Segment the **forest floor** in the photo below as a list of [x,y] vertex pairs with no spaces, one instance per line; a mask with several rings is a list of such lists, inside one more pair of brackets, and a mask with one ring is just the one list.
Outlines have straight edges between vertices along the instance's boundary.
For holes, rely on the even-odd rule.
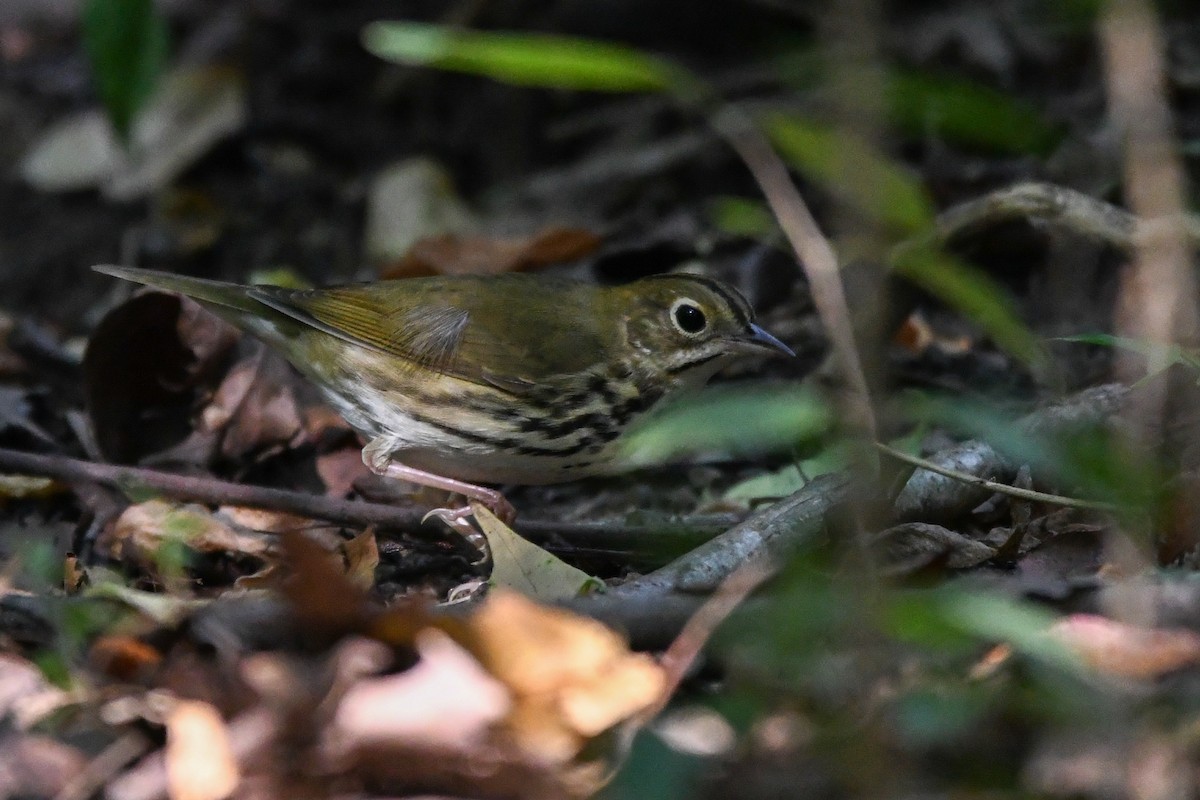
[[[493,3],[172,0],[158,4],[170,45],[151,100],[135,110],[127,149],[101,106],[100,25],[146,5],[94,0],[88,29],[71,3],[20,0],[0,9],[0,752],[0,796],[123,800],[243,797],[1040,797],[1172,799],[1200,796],[1200,510],[1195,250],[1200,147],[1200,15],[1178,3],[1153,16],[1133,0],[1095,11],[1081,4],[848,2],[836,13],[779,0]],[[174,294],[143,290],[90,269],[106,263],[291,288],[433,275],[528,272],[608,285],[675,270],[715,277],[737,288],[796,358],[744,358],[637,435],[646,469],[548,486],[501,486],[519,513],[511,528],[481,510],[468,538],[424,514],[447,498],[370,474],[358,435],[285,359]],[[571,45],[575,77],[544,39],[499,38],[466,58],[430,58],[431,29],[406,28],[409,50],[384,52],[372,24],[403,20],[620,43],[628,52]],[[667,74],[666,86],[578,86],[635,51],[638,81]],[[546,348],[572,346],[553,339],[587,320],[548,320]]]

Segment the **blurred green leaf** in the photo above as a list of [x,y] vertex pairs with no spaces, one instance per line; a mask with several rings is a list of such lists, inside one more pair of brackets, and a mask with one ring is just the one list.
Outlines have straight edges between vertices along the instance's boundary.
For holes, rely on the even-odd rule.
[[47,541],[22,541],[17,543],[17,562],[20,566],[20,572],[30,585],[40,590],[62,587],[63,577],[63,561],[54,543]]
[[756,475],[732,486],[723,493],[722,500],[735,503],[753,503],[762,500],[771,500],[785,497],[799,490],[814,478],[853,464],[853,444],[847,440],[833,441],[810,458],[806,458],[798,464],[789,464],[777,470]]
[[[786,114],[773,114],[764,118],[761,122],[783,158],[807,178],[819,184],[833,195],[843,197],[874,217],[905,234],[927,227],[934,217],[932,204],[919,180],[894,161],[866,142],[849,135],[845,130],[826,126]],[[864,187],[852,197],[846,194],[855,187]]]
[[1164,369],[1172,365],[1178,364],[1200,371],[1200,348],[1184,348],[1177,344],[1168,344],[1107,334],[1095,333],[1061,337],[1057,337],[1058,341],[1089,344],[1123,349],[1143,356],[1152,362],[1161,364]]
[[1135,511],[1157,507],[1170,483],[1164,470],[1139,458],[1120,437],[1103,424],[1051,438],[1043,432],[1031,433],[1013,420],[1011,414],[976,403],[965,402],[960,398],[943,399],[910,395],[907,404],[910,413],[928,423],[933,423],[986,442],[1015,462],[1030,464],[1043,481],[1053,481],[1065,486],[1067,493],[1117,503]]
[[153,93],[166,67],[169,41],[166,23],[156,11],[152,0],[86,0],[82,14],[83,38],[92,66],[101,100],[118,135],[124,141],[128,141],[133,119]]
[[1034,109],[1007,94],[973,82],[939,77],[919,72],[896,72],[888,77],[886,95],[888,99],[890,118],[897,126],[914,135],[934,134],[946,140],[1016,153],[1045,154],[1057,139],[1057,134]]
[[[620,463],[630,467],[655,465],[695,455],[714,455],[720,457],[742,457],[772,452],[785,452],[817,440],[832,428],[831,410],[812,389],[800,384],[774,385],[749,385],[712,387],[676,401],[638,422],[621,440]],[[735,426],[728,420],[738,420]]]
[[1029,602],[980,591],[954,588],[939,594],[942,612],[949,623],[982,639],[1007,643],[1017,652],[1072,674],[1086,674],[1087,668],[1080,658],[1049,634],[1050,628],[1057,618],[1053,613]]
[[976,646],[976,639],[960,627],[948,625],[941,604],[933,601],[936,596],[927,591],[912,592],[896,592],[889,597],[889,601],[881,609],[880,621],[883,630],[899,641],[937,650],[944,654],[965,653]]
[[951,307],[955,308],[980,326],[999,347],[1028,365],[1038,368],[1047,363],[1047,356],[1039,340],[1020,319],[1007,292],[986,275],[945,254],[926,247],[907,247],[899,250],[893,257],[893,266],[895,270]]
[[50,684],[62,689],[70,689],[72,685],[72,676],[70,667],[66,658],[63,654],[53,651],[42,651],[33,656],[33,662]]
[[779,234],[778,224],[768,207],[762,201],[739,197],[724,196],[715,198],[708,208],[708,215],[712,225],[728,235],[759,239],[771,239]]
[[488,32],[457,29],[445,26],[408,22],[376,22],[367,26],[363,33],[363,46],[376,56],[399,64],[429,67],[480,75],[511,84],[540,87],[614,92],[684,90],[694,82],[686,71],[670,62],[621,45],[587,39],[534,33]]

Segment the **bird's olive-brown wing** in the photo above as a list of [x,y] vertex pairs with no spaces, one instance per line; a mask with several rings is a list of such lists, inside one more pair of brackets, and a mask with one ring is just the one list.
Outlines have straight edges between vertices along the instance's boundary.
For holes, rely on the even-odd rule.
[[397,368],[421,368],[515,391],[532,382],[549,381],[591,369],[611,351],[614,321],[601,289],[571,282],[548,281],[534,276],[512,275],[486,278],[415,279],[306,291],[263,286],[250,289],[252,297],[281,313],[342,340],[398,359]]

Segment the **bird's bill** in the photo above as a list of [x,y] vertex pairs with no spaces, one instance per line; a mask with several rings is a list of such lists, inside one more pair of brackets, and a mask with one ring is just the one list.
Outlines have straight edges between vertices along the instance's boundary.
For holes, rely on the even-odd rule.
[[757,324],[751,323],[745,334],[737,339],[738,343],[745,346],[749,349],[767,349],[791,357],[796,357],[794,351],[785,344]]

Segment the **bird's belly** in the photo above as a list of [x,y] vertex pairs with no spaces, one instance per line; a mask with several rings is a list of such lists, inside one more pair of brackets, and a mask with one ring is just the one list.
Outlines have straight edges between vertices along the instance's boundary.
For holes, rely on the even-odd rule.
[[380,390],[367,382],[359,382],[352,393],[326,390],[329,400],[351,426],[370,440],[380,440],[379,450],[390,454],[397,463],[461,480],[485,483],[550,484],[616,471],[615,452],[620,435],[637,413],[603,414],[597,406],[580,405],[565,413],[561,405],[538,408],[516,408],[510,399],[498,393],[480,392],[477,386],[440,375],[418,388]]

